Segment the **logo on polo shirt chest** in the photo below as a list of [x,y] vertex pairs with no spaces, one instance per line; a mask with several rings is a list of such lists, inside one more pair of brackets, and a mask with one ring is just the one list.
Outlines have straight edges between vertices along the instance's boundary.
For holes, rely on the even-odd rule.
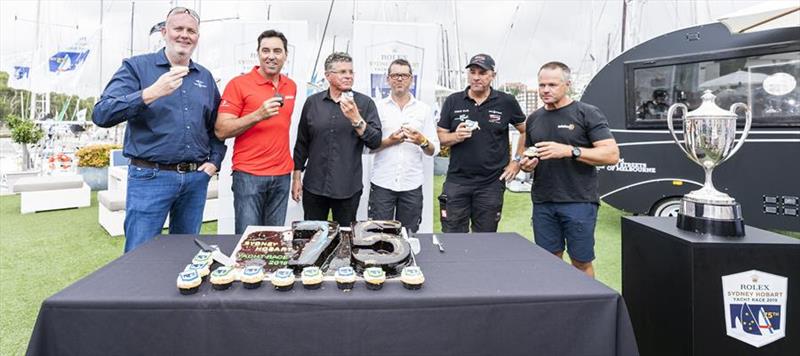
[[562,129],[567,129],[571,131],[575,129],[575,125],[573,124],[561,124],[557,126],[557,128]]
[[502,122],[502,113],[501,111],[493,110],[488,110],[488,122],[498,124]]
[[204,82],[198,79],[191,83],[199,88],[206,88],[207,86]]

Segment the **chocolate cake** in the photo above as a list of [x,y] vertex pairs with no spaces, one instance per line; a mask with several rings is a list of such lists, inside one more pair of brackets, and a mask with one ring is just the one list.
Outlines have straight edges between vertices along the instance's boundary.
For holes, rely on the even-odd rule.
[[278,269],[286,266],[292,254],[292,248],[284,242],[283,237],[284,232],[280,231],[256,231],[248,235],[241,243],[235,256],[237,267],[243,268],[249,261],[260,260],[265,262],[264,269],[268,272],[272,272]]
[[287,265],[298,271],[307,266],[320,266],[333,251],[338,244],[339,227],[338,223],[323,221],[302,221],[292,223],[293,239],[292,243],[294,252]]

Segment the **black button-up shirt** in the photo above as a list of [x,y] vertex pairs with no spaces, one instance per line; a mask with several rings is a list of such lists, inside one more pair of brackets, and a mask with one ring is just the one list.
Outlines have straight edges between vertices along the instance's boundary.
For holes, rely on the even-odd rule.
[[361,116],[367,124],[363,135],[359,137],[355,129],[338,104],[330,97],[329,90],[312,95],[307,98],[303,107],[298,128],[296,143],[294,149],[294,162],[295,170],[305,171],[303,182],[303,188],[314,194],[336,199],[350,198],[362,189],[362,155],[364,145],[373,150],[380,146],[382,134],[380,120],[375,103],[367,96],[354,91],[354,100]]

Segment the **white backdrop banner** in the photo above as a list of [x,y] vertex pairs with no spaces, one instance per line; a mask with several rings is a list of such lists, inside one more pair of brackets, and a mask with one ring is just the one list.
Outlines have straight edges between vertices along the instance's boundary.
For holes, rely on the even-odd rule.
[[[355,76],[354,90],[369,95],[376,101],[389,95],[389,87],[386,80],[388,66],[394,59],[403,58],[411,63],[414,75],[411,89],[416,98],[433,107],[435,106],[435,87],[436,65],[438,57],[436,40],[440,29],[434,24],[355,21],[351,56],[353,56]],[[425,178],[423,189],[424,201],[422,221],[418,232],[429,233],[433,228],[433,161],[431,157],[426,157],[423,162]],[[369,179],[372,166],[372,157],[368,154],[363,156],[364,167],[362,180],[365,187],[358,210],[358,219],[366,219],[369,188]]]
[[[257,53],[257,38],[265,30],[274,29],[283,33],[288,38],[288,57],[282,72],[297,83],[297,93],[290,131],[290,149],[293,153],[300,113],[306,98],[306,80],[312,60],[312,44],[308,40],[308,30],[306,21],[256,22],[225,21],[218,22],[204,23],[202,29],[202,39],[195,55],[195,60],[210,70],[217,81],[220,93],[224,92],[225,86],[233,77],[250,71],[253,66],[259,65]],[[233,234],[235,227],[233,200],[233,194],[231,190],[232,156],[234,139],[228,139],[226,143],[228,149],[219,174],[219,207],[218,234]],[[302,206],[289,198],[286,223],[303,219]]]

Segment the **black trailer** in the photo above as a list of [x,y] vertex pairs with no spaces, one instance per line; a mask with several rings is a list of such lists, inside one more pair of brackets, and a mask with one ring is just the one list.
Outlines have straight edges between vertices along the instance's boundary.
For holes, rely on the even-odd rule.
[[[800,26],[745,34],[731,34],[724,25],[716,23],[679,30],[647,41],[627,51],[606,65],[589,83],[581,100],[599,107],[605,113],[620,148],[620,163],[614,166],[599,167],[601,197],[607,204],[631,213],[664,216],[677,215],[679,198],[692,190],[700,188],[704,180],[702,168],[688,159],[675,143],[667,128],[666,109],[673,103],[682,102],[692,110],[698,108],[703,90],[712,90],[717,97],[717,105],[727,110],[734,102],[745,102],[752,110],[753,126],[742,148],[730,159],[714,170],[713,182],[718,190],[728,193],[740,203],[746,224],[763,228],[800,231]],[[740,131],[744,125],[744,117],[740,111]]]

